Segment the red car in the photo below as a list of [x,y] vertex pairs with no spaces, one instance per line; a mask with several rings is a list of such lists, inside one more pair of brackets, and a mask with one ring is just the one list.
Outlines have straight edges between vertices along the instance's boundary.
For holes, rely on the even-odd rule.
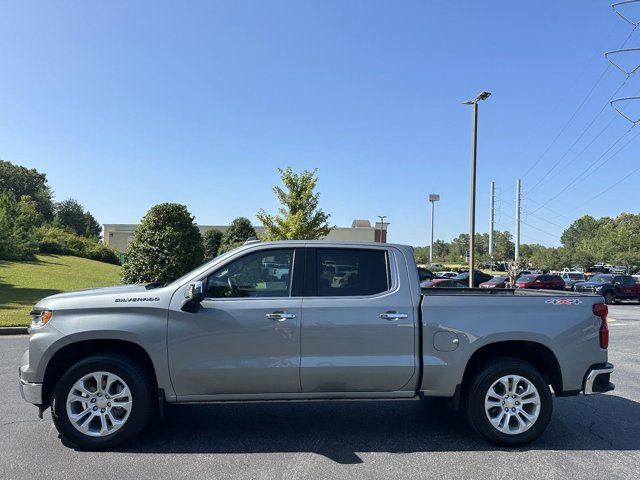
[[468,284],[463,283],[459,281],[448,278],[434,278],[434,279],[421,282],[420,286],[423,288],[467,288]]
[[542,274],[536,275],[525,275],[517,279],[515,286],[516,288],[539,289],[560,290],[564,290],[565,286],[565,283],[560,276],[556,275]]
[[491,280],[484,282],[479,285],[480,288],[506,288],[507,282],[508,284],[509,278],[505,276],[494,276]]

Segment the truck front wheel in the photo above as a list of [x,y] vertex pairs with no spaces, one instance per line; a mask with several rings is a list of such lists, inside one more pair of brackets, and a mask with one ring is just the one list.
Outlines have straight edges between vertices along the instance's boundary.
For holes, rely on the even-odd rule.
[[136,436],[144,427],[148,421],[153,410],[153,397],[148,375],[145,371],[134,359],[122,356],[105,354],[87,357],[74,365],[65,372],[55,386],[52,407],[52,417],[55,425],[63,439],[77,447],[85,449],[100,449],[111,448]]
[[468,420],[474,429],[492,442],[500,445],[513,447],[526,444],[536,439],[544,432],[552,416],[553,400],[549,387],[540,373],[528,363],[512,358],[499,358],[483,365],[472,379],[466,394],[466,411]]

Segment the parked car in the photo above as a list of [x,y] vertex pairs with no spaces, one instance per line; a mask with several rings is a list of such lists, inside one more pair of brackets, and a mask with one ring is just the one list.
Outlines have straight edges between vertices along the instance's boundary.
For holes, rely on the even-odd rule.
[[420,282],[422,282],[433,279],[435,275],[432,271],[424,267],[417,267]]
[[[355,399],[405,399],[432,396],[451,399],[452,406],[491,442],[514,447],[529,443],[543,433],[551,419],[554,397],[613,391],[610,376],[614,368],[607,360],[608,336],[607,309],[599,295],[578,295],[572,292],[531,292],[500,289],[420,289],[412,247],[391,244],[308,241],[249,243],[225,253],[169,284],[131,285],[63,293],[43,298],[33,307],[28,350],[19,364],[19,384],[23,398],[43,411],[51,407],[53,422],[65,444],[85,449],[110,449],[138,435],[149,422],[160,422],[164,404],[284,400]],[[335,284],[324,274],[324,265],[350,265],[356,272],[347,283]],[[281,265],[290,265],[290,281],[276,281],[263,264],[276,258]]]
[[584,293],[595,293],[604,296],[606,304],[619,303],[624,299],[632,299],[640,301],[640,284],[630,275],[599,274],[594,276],[589,280],[584,282],[579,282],[574,285],[574,291]]
[[456,280],[447,278],[437,278],[423,282],[420,284],[421,288],[467,288],[469,285]]
[[588,279],[593,276],[600,273],[607,274],[611,273],[609,269],[603,265],[596,264],[596,265],[590,267],[585,270],[584,275],[585,273],[585,278]]
[[517,279],[515,283],[515,288],[532,289],[565,290],[565,283],[558,275],[542,274],[533,274],[531,275],[525,275]]
[[439,269],[443,269],[444,268],[443,265],[442,265],[438,263],[431,263],[430,266],[433,270]]
[[611,269],[611,273],[616,274],[626,274],[627,272],[627,267],[625,266],[613,266]]
[[564,272],[560,275],[565,284],[565,290],[573,290],[573,286],[578,282],[587,281],[583,272],[573,271],[568,271]]
[[[474,287],[479,287],[480,284],[489,280],[494,277],[491,275],[478,270],[474,270]],[[469,279],[469,271],[462,271],[457,275],[452,278],[468,285]]]
[[453,278],[457,276],[458,274],[458,272],[450,271],[442,271],[440,272],[435,272],[436,278]]
[[478,286],[481,288],[506,288],[506,284],[509,282],[509,277],[505,276],[496,276],[485,282],[483,282]]

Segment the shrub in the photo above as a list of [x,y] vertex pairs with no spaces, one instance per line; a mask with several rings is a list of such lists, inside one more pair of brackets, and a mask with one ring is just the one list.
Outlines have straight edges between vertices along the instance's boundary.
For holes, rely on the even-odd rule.
[[202,237],[185,205],[169,203],[164,203],[152,207],[143,218],[127,250],[123,270],[123,283],[165,282],[174,280],[201,264],[204,260],[204,249]]
[[41,221],[42,217],[35,209],[34,205],[29,196],[24,196],[17,203],[10,192],[4,192],[0,194],[0,258],[11,260],[32,260],[37,250],[37,244],[35,238],[35,233],[34,224]]
[[58,227],[50,226],[46,226],[38,229],[38,243],[40,253],[46,253],[76,256],[113,264],[119,264],[119,257],[116,251],[98,241],[77,235],[67,230]]

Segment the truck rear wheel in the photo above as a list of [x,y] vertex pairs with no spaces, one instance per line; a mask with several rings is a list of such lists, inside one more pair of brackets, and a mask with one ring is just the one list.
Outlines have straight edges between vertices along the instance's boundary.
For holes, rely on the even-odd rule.
[[549,387],[540,373],[528,363],[512,358],[498,358],[482,366],[473,378],[466,393],[466,411],[469,422],[474,429],[492,442],[500,445],[513,447],[527,444],[539,437],[547,427],[552,415],[553,401]]
[[613,292],[607,292],[605,296],[605,302],[608,306],[609,305],[613,304],[615,300],[615,294],[614,296]]
[[153,410],[153,402],[152,387],[147,373],[134,359],[122,356],[105,354],[87,357],[69,368],[57,383],[54,392],[52,410],[53,421],[63,439],[77,447],[85,449],[100,449],[111,448],[136,436],[146,425]]

